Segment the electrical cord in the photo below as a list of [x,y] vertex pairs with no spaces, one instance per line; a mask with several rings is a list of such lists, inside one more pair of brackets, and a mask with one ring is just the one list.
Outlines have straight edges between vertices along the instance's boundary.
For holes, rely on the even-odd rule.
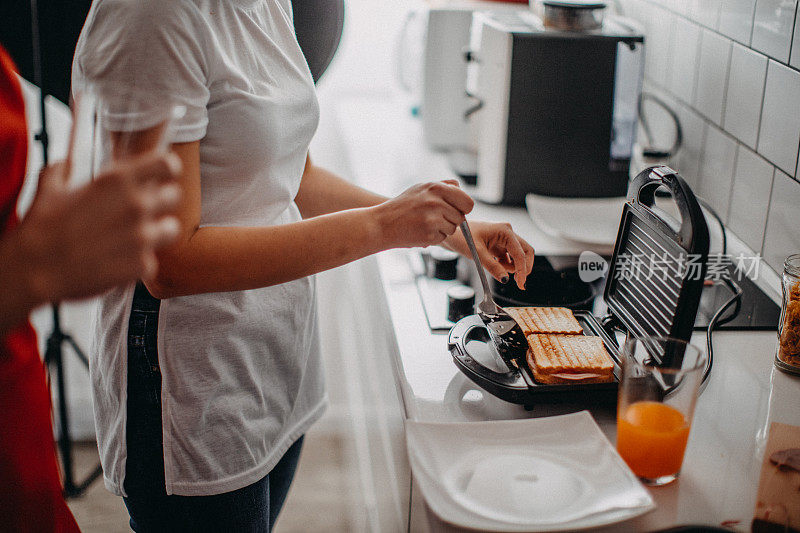
[[[722,278],[722,282],[731,290],[733,294],[717,311],[712,317],[707,326],[706,331],[707,362],[702,379],[700,387],[702,392],[707,384],[713,364],[713,333],[714,329],[732,320],[738,313],[741,307],[741,299],[743,290],[727,275]],[[698,201],[711,215],[717,222],[721,235],[721,255],[727,254],[727,237],[725,227],[721,218],[714,208],[705,200],[698,196]],[[723,314],[735,303],[736,305],[735,310],[723,319]]]
[[666,150],[659,150],[651,147],[645,148],[644,155],[649,155],[657,157],[670,157],[676,155],[683,143],[683,135],[680,120],[677,114],[665,101],[653,94],[648,92],[642,92],[641,96],[638,102],[638,117],[648,144],[652,144],[653,140],[653,136],[646,117],[643,111],[643,105],[645,101],[652,101],[666,112],[674,122],[676,130],[675,135],[675,139],[671,147]]
[[697,201],[701,204],[703,208],[707,210],[717,222],[720,230],[722,242],[722,249],[721,254],[723,255],[727,254],[727,237],[725,227],[723,222],[721,218],[716,211],[707,201],[700,197],[696,195]]
[[[731,298],[724,303],[714,314],[708,324],[706,330],[707,362],[703,375],[700,387],[702,392],[707,384],[713,364],[713,330],[718,327],[734,319],[739,313],[741,306],[742,289],[727,275],[720,279],[732,292]],[[725,227],[721,218],[713,207],[705,200],[697,195],[698,201],[710,214],[717,222],[721,235],[721,255],[727,254],[727,237]],[[723,318],[723,313],[736,303],[736,308],[734,311]]]
[[[721,279],[725,285],[732,291],[732,295],[717,311],[710,320],[706,329],[707,359],[706,367],[704,371],[700,387],[701,393],[707,384],[713,364],[713,342],[712,335],[715,328],[733,319],[739,313],[741,306],[741,299],[743,291],[731,278],[727,276]],[[720,319],[727,309],[735,303],[737,308],[724,319]]]

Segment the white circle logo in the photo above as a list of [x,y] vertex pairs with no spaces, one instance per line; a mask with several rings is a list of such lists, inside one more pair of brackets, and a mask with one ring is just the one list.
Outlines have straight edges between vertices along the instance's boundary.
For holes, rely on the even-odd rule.
[[580,254],[578,265],[579,276],[582,281],[589,283],[601,278],[605,275],[609,267],[608,263],[603,257],[596,253],[591,251],[585,251]]

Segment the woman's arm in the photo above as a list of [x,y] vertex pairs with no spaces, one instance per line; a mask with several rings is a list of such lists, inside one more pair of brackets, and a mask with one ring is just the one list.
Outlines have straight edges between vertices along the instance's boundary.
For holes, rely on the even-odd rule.
[[307,218],[354,208],[369,207],[377,205],[387,200],[388,198],[359,187],[327,170],[313,164],[309,155],[307,159],[300,187],[295,200],[303,218]]
[[[524,289],[524,283],[533,266],[534,258],[534,251],[530,244],[514,233],[509,224],[478,221],[469,221],[470,226],[482,264],[499,281],[505,282],[511,273],[515,273],[515,280],[520,289]],[[308,157],[300,188],[295,200],[304,218],[353,208],[373,206],[385,202],[386,198],[356,186],[321,167],[314,166]],[[467,257],[472,258],[462,232],[458,229],[443,241],[442,245]]]
[[[471,199],[456,186],[441,182],[416,185],[399,196],[370,207],[361,207],[313,217],[291,224],[263,227],[200,227],[200,201],[199,141],[172,146],[183,162],[183,173],[180,180],[184,195],[178,215],[185,231],[174,245],[159,252],[159,274],[144,281],[151,293],[160,298],[201,293],[252,289],[286,282],[341,265],[388,248],[422,246],[439,243],[453,233],[473,204]],[[317,195],[311,195],[315,201],[311,203],[302,202],[306,217],[316,211],[322,211]]]
[[0,299],[3,303],[0,313],[0,336],[24,319],[33,309],[49,301],[86,297],[99,293],[119,284],[153,274],[156,270],[155,248],[171,242],[179,233],[177,220],[170,213],[178,204],[180,189],[172,182],[178,175],[179,163],[176,157],[148,155],[116,165],[85,186],[76,190],[68,187],[67,164],[57,164],[42,173],[33,203],[22,223],[0,239]]

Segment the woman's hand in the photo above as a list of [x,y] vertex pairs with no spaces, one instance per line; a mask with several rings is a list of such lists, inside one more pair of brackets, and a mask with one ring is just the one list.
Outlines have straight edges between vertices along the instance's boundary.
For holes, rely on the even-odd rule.
[[459,225],[465,218],[465,214],[472,210],[474,203],[472,199],[458,187],[456,180],[446,180],[441,182],[434,182],[415,185],[396,197],[371,208],[376,217],[383,249],[402,247],[423,247],[440,243],[454,233]]
[[[534,262],[534,250],[532,246],[514,232],[510,224],[479,221],[470,221],[469,225],[482,264],[494,278],[501,282],[506,283],[510,274],[514,272],[516,283],[520,289],[524,290],[526,280],[532,269]],[[470,258],[471,253],[461,232],[461,230],[447,238],[442,244],[450,249]]]

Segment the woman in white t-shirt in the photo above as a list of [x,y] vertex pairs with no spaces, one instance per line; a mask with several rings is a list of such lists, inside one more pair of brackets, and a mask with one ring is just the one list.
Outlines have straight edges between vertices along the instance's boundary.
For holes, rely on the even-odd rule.
[[[155,94],[168,94],[187,109],[176,128],[173,149],[182,160],[184,200],[179,214],[185,231],[177,244],[161,253],[157,277],[109,292],[101,300],[91,367],[97,434],[106,487],[125,498],[135,531],[220,530],[265,531],[272,527],[292,477],[303,434],[324,410],[325,398],[317,337],[313,274],[389,248],[441,244],[463,254],[469,253],[457,226],[472,207],[472,200],[451,181],[416,185],[392,200],[370,193],[312,164],[307,150],[318,123],[318,106],[311,76],[294,34],[289,0],[95,0],[79,41],[73,68],[73,88],[92,82],[128,84]],[[501,282],[514,272],[521,287],[533,265],[533,249],[505,224],[472,222],[472,228],[485,268]]]

